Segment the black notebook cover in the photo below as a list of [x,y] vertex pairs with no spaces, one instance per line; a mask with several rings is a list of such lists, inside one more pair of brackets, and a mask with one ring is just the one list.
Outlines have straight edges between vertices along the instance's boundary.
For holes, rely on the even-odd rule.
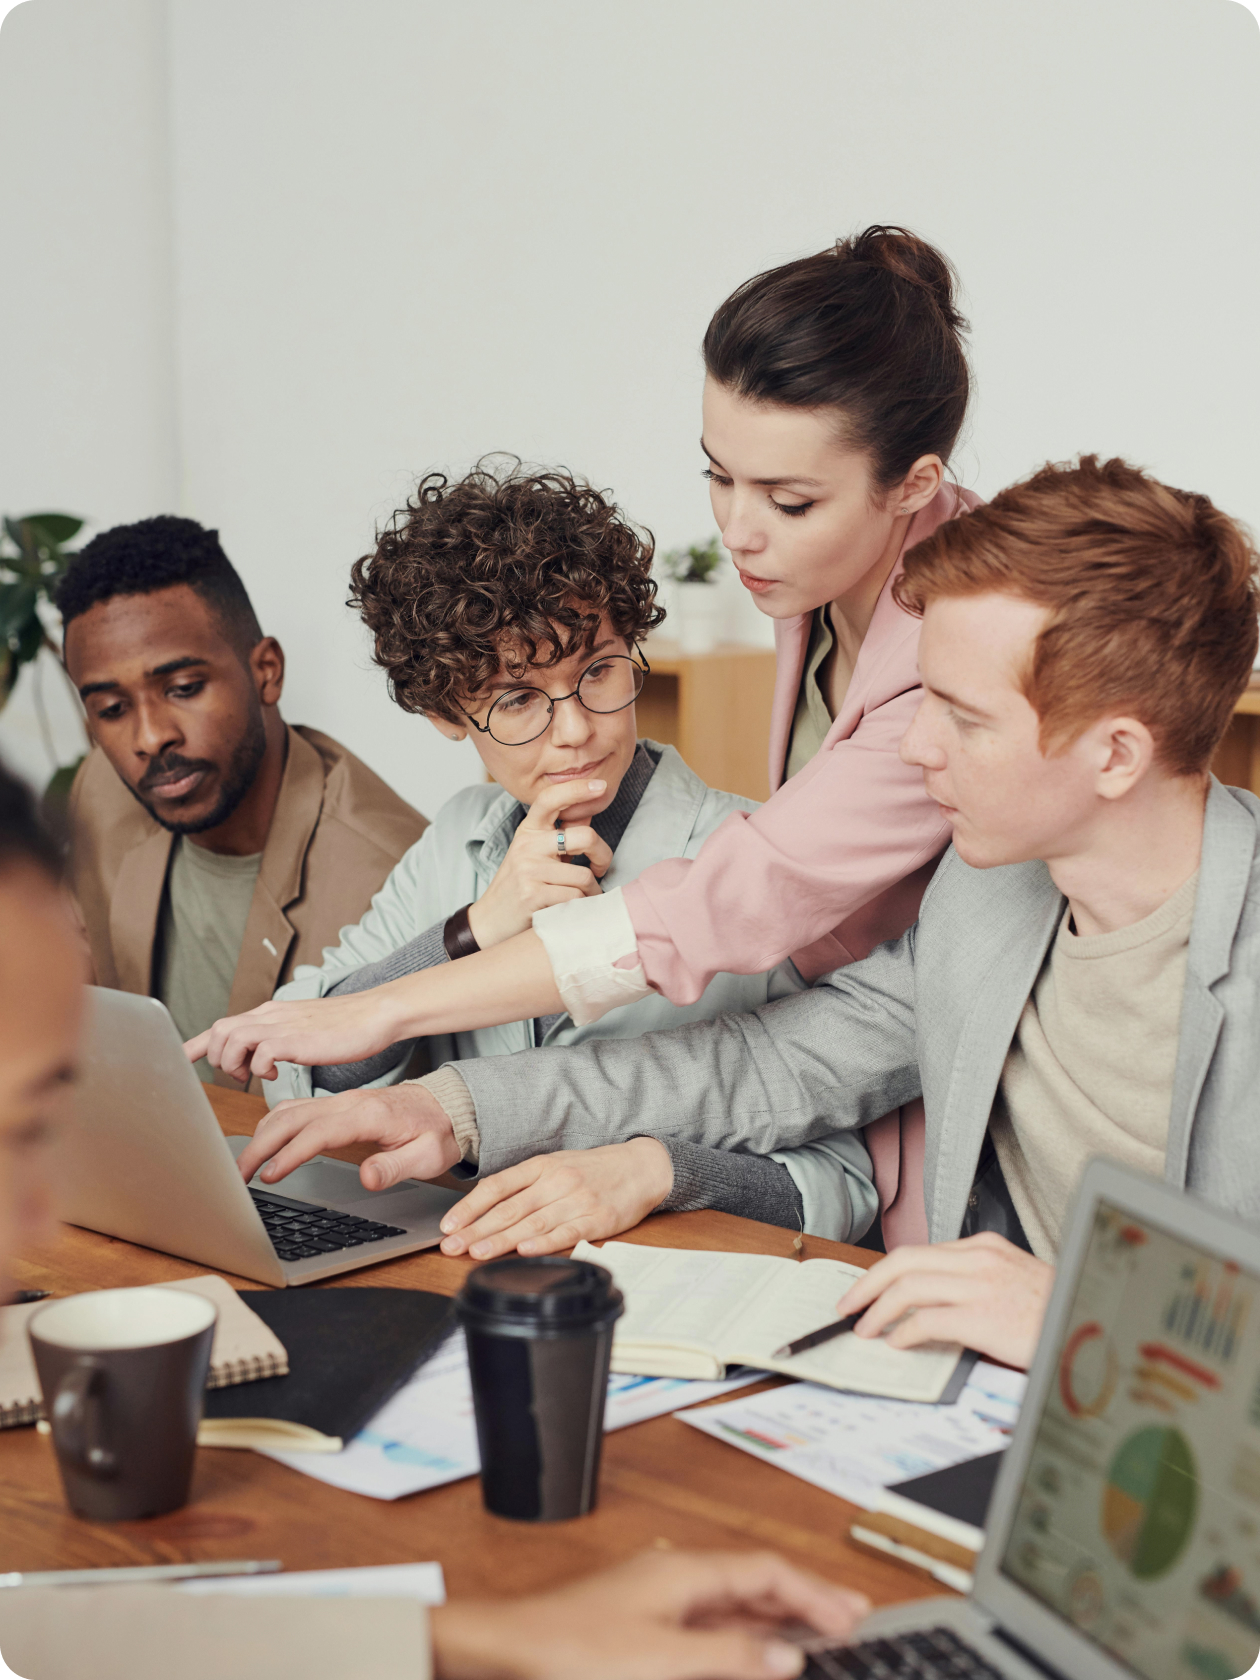
[[204,1415],[211,1419],[264,1417],[305,1425],[324,1434],[349,1441],[439,1345],[455,1322],[453,1302],[447,1297],[424,1291],[392,1288],[332,1288],[239,1292],[244,1302],[270,1326],[288,1351],[290,1374],[206,1393]]
[[1001,1450],[892,1485],[887,1491],[911,1500],[932,1510],[984,1530],[989,1505],[1004,1452]]

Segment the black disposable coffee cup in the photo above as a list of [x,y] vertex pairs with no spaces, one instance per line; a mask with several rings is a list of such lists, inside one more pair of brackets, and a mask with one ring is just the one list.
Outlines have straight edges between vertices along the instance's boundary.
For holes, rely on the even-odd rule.
[[127,1520],[167,1513],[187,1502],[217,1313],[205,1297],[156,1287],[92,1291],[49,1304],[29,1320],[28,1333],[68,1505],[76,1515],[99,1521]]
[[557,1521],[582,1515],[595,1507],[614,1324],[623,1311],[623,1298],[605,1267],[559,1257],[528,1258],[515,1256],[481,1265],[470,1274],[455,1305],[466,1334],[480,1452],[483,1503],[493,1514],[525,1521]]

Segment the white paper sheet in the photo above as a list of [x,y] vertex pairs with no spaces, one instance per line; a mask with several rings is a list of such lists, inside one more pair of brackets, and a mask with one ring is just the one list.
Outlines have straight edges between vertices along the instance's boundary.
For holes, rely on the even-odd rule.
[[296,1596],[372,1598],[381,1597],[413,1599],[430,1606],[444,1605],[446,1599],[443,1570],[439,1562],[428,1562],[385,1566],[369,1566],[309,1571],[279,1572],[266,1575],[196,1579],[178,1584],[176,1590],[195,1594],[226,1593],[268,1596]]
[[[381,1499],[394,1499],[479,1473],[480,1466],[467,1357],[462,1332],[457,1332],[338,1454],[322,1455],[269,1451],[265,1455],[330,1485]],[[678,1379],[613,1376],[609,1380],[605,1427],[609,1431],[731,1392],[759,1380],[761,1373],[746,1371],[716,1382],[697,1382]]]
[[873,1510],[879,1489],[890,1484],[1005,1448],[1015,1425],[1027,1378],[980,1360],[955,1405],[932,1405],[847,1394],[814,1384],[798,1383],[701,1410],[678,1413],[682,1420],[708,1434],[863,1507]]

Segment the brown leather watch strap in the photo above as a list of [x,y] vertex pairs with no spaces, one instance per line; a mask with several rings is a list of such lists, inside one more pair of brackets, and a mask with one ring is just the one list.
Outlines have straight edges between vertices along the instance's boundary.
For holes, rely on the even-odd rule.
[[476,953],[481,949],[471,929],[469,918],[470,905],[465,905],[450,916],[443,927],[443,941],[446,952],[452,962]]

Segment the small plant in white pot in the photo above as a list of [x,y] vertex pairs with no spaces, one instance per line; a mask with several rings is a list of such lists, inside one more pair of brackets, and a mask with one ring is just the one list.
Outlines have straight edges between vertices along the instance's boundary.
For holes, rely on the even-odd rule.
[[679,624],[678,635],[681,650],[686,653],[710,652],[719,642],[724,603],[717,587],[717,573],[724,557],[716,535],[706,545],[697,544],[671,551],[663,558],[666,575],[675,586]]

